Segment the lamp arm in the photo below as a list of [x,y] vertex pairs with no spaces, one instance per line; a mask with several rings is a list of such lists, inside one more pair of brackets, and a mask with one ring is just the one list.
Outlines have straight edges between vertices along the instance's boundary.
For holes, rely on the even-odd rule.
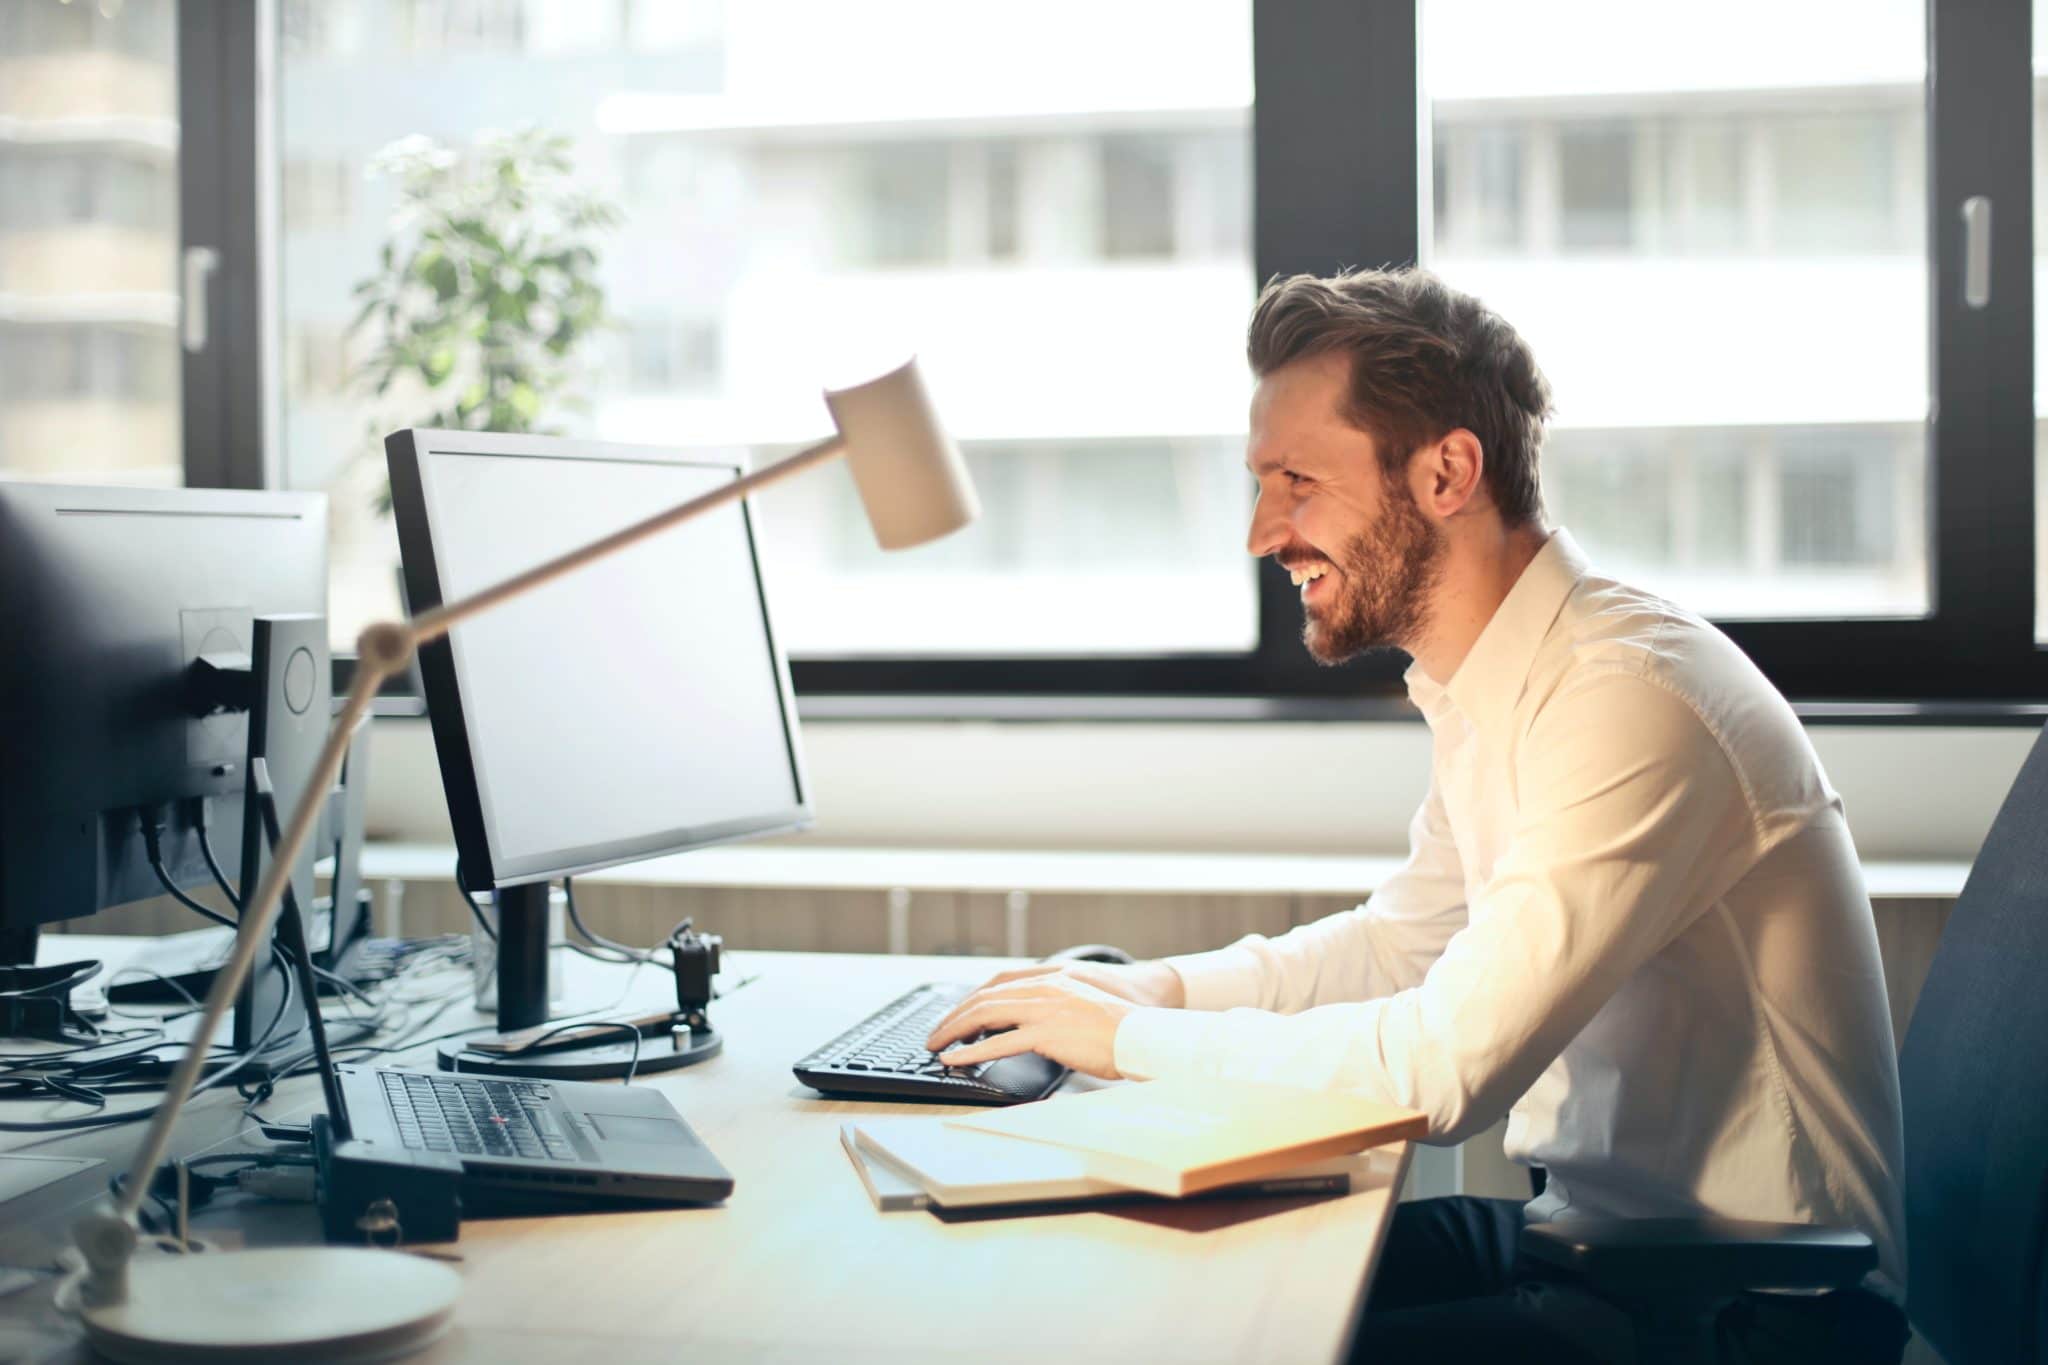
[[350,691],[253,899],[244,908],[233,952],[217,972],[186,1054],[180,1060],[130,1165],[113,1214],[88,1214],[74,1229],[75,1236],[92,1269],[82,1291],[87,1302],[112,1303],[125,1295],[125,1270],[136,1215],[167,1149],[176,1120],[199,1080],[216,1031],[273,926],[291,870],[341,772],[349,745],[384,682],[406,668],[418,646],[446,635],[454,625],[717,507],[843,452],[844,438],[836,436],[467,597],[429,610],[403,623],[388,622],[370,626],[359,636],[357,666]]
[[177,1116],[198,1082],[219,1025],[269,936],[295,863],[325,805],[324,796],[338,781],[350,742],[383,683],[394,673],[366,660],[357,669],[349,695],[326,740],[310,780],[272,856],[258,890],[241,917],[233,951],[217,973],[191,1041],[172,1074],[142,1142],[130,1164],[115,1213],[123,1220],[132,1220],[147,1194],[152,1176],[163,1160]]

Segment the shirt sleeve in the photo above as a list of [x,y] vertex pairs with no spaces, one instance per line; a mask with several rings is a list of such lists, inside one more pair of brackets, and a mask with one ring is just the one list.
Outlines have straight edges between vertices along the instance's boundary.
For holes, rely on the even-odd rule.
[[1452,935],[1466,923],[1464,874],[1434,780],[1410,825],[1410,854],[1403,867],[1373,892],[1364,904],[1297,928],[1275,940],[1253,934],[1222,950],[1166,959],[1185,983],[1188,1009],[1220,1010],[1242,1005],[1289,1014],[1338,1001],[1368,1000],[1419,984]]
[[1468,925],[1453,936],[1420,983],[1382,1000],[1326,1005],[1292,1016],[1239,1007],[1217,1015],[1143,1008],[1126,1017],[1116,1037],[1116,1066],[1131,1076],[1218,1075],[1353,1092],[1423,1112],[1434,1141],[1455,1142],[1495,1121],[1585,1025],[1625,979],[1725,892],[1749,861],[1757,839],[1745,793],[1726,755],[1687,704],[1655,683],[1631,673],[1600,673],[1551,698],[1523,738],[1508,775],[1520,796],[1515,826],[1505,852],[1471,905]]

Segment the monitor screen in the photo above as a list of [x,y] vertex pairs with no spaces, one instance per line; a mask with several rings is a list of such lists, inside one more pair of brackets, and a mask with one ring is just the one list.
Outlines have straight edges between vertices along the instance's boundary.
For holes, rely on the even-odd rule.
[[[422,652],[422,671],[467,881],[477,888],[536,880],[809,823],[787,668],[772,632],[749,512],[736,501],[455,627],[445,644]],[[735,479],[739,464],[672,458],[659,451],[540,438],[411,431],[392,439],[393,495],[414,609],[460,598]]]

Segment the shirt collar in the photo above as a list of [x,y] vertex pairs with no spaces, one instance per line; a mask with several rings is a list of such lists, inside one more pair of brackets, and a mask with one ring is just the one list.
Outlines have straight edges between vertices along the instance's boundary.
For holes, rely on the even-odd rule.
[[1403,676],[1411,698],[1432,726],[1447,706],[1455,706],[1481,731],[1491,730],[1502,720],[1521,695],[1536,654],[1572,590],[1589,571],[1589,562],[1568,532],[1559,527],[1525,569],[1489,621],[1448,683],[1438,683],[1414,662]]

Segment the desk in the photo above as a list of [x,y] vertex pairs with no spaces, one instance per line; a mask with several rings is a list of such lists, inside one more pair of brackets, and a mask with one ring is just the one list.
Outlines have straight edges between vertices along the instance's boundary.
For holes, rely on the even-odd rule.
[[[721,984],[759,977],[712,1007],[726,1050],[711,1062],[644,1082],[661,1087],[736,1178],[736,1192],[724,1207],[466,1223],[459,1245],[466,1285],[455,1331],[418,1361],[509,1363],[594,1358],[615,1362],[1018,1360],[1034,1362],[1237,1361],[1305,1362],[1335,1360],[1354,1316],[1409,1154],[1405,1145],[1383,1151],[1372,1186],[1341,1198],[1205,1202],[949,1224],[921,1212],[875,1212],[838,1143],[838,1124],[854,1117],[943,1111],[916,1106],[822,1099],[793,1080],[790,1062],[919,980],[972,978],[1008,964],[1005,960],[729,952]],[[200,1234],[225,1242],[312,1239],[311,1209],[278,1207],[259,1217],[225,1216],[198,1224]],[[569,1007],[613,999],[624,970],[569,957]],[[189,1117],[184,1151],[235,1141],[236,1108],[215,1098]],[[124,1156],[138,1136],[134,1128],[35,1146],[37,1152]],[[672,988],[663,972],[641,970],[632,999],[657,1004]],[[276,1115],[317,1102],[307,1080],[269,1107]],[[24,1308],[27,1292],[0,1299],[0,1330]],[[77,1349],[51,1357],[67,1364],[87,1358]],[[57,939],[68,953],[96,940]],[[453,1010],[442,1027],[466,1022]]]

